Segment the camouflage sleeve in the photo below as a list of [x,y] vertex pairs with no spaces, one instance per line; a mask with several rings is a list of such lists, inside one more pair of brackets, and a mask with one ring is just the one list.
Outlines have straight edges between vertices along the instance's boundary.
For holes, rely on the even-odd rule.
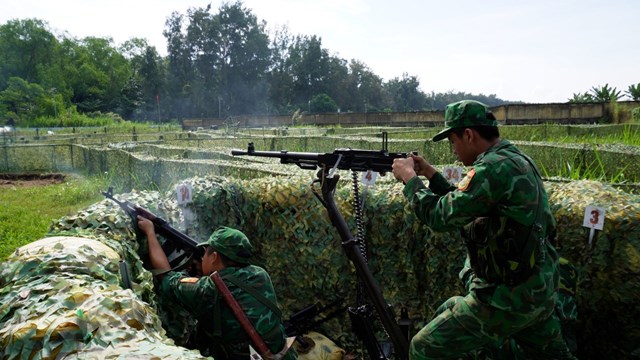
[[191,313],[197,316],[196,312],[200,309],[206,309],[202,305],[203,300],[210,296],[205,294],[215,287],[209,277],[189,277],[186,273],[180,272],[171,272],[163,277],[160,287],[162,294],[168,298],[180,304]]
[[[403,191],[405,196],[412,205],[418,218],[435,231],[448,231],[456,229],[468,223],[477,217],[485,214],[487,210],[497,201],[491,191],[490,183],[495,181],[483,163],[476,165],[459,184],[458,188],[440,195],[431,190],[426,188],[420,179],[416,177],[408,181]],[[441,191],[444,185],[437,179],[439,185],[431,186],[437,191]]]
[[441,173],[437,172],[429,181],[429,187],[434,193],[442,196],[447,194],[447,193],[456,189],[456,187],[449,183]]

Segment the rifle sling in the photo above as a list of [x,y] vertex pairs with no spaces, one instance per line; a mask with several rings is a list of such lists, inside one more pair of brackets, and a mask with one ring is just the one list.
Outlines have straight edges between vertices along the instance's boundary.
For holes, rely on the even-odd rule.
[[191,254],[183,259],[177,266],[168,270],[158,269],[151,269],[150,271],[154,277],[155,276],[163,275],[165,274],[172,271],[181,271],[187,268],[188,266],[191,262],[194,256],[193,252]]
[[282,315],[276,304],[271,301],[255,289],[249,286],[244,283],[239,279],[233,275],[229,274],[226,274],[221,277],[225,280],[227,280],[245,291],[250,294],[260,302],[267,307],[276,315],[280,320]]

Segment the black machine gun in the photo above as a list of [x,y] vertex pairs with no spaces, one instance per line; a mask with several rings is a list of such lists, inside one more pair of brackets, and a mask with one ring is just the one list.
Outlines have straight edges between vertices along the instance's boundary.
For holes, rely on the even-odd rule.
[[[341,244],[347,256],[354,266],[359,280],[358,297],[364,292],[371,304],[358,302],[358,306],[348,308],[354,333],[363,343],[371,359],[389,359],[392,350],[396,359],[408,360],[409,341],[406,332],[404,334],[395,318],[391,305],[385,301],[378,284],[368,266],[363,244],[364,242],[362,218],[356,172],[375,171],[382,175],[391,171],[394,159],[408,157],[409,153],[388,153],[387,148],[387,133],[383,132],[383,150],[369,150],[337,149],[332,153],[314,153],[279,151],[256,151],[252,142],[248,144],[248,151],[232,150],[232,155],[237,156],[243,155],[280,158],[282,164],[295,164],[304,169],[314,170],[320,168],[311,185],[312,190],[326,209],[333,225],[337,230],[342,240]],[[336,169],[353,170],[354,190],[354,201],[358,234],[354,237],[333,199],[339,175],[335,174]],[[393,346],[390,352],[376,337],[373,326],[374,318],[374,310]],[[315,188],[316,183],[321,185],[321,196]]]
[[322,166],[330,166],[332,169],[349,170],[362,172],[371,170],[379,173],[383,175],[391,170],[394,159],[407,157],[408,153],[388,153],[387,148],[388,141],[386,131],[383,135],[383,148],[380,150],[338,149],[331,153],[290,152],[285,150],[277,151],[256,151],[253,143],[249,143],[247,151],[237,150],[233,149],[231,154],[235,156],[241,156],[246,155],[251,156],[280,158],[281,164],[295,164],[303,169],[314,170]]
[[118,204],[131,219],[138,238],[141,236],[137,225],[138,223],[137,214],[148,219],[154,223],[156,233],[164,237],[165,241],[162,247],[168,259],[172,269],[182,270],[190,265],[191,259],[195,258],[200,259],[202,249],[197,247],[198,241],[174,228],[164,219],[157,216],[148,210],[126,200],[120,201],[113,196],[113,188],[109,187],[108,191],[101,193],[107,198]]

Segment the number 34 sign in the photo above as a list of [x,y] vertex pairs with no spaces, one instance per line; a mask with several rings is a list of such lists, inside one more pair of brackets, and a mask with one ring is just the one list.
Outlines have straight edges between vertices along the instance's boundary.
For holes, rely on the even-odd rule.
[[583,226],[593,229],[602,230],[603,228],[604,220],[605,216],[605,212],[604,208],[590,205],[586,207],[585,212]]

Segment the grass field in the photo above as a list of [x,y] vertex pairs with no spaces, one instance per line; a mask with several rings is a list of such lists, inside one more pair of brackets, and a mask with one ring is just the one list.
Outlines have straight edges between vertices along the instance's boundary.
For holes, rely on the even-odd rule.
[[84,178],[77,175],[67,175],[62,183],[32,186],[26,183],[0,186],[0,263],[17,248],[41,238],[47,233],[51,222],[65,216],[73,214],[89,205],[101,200],[103,197],[99,191],[106,188],[107,180],[94,178]]

